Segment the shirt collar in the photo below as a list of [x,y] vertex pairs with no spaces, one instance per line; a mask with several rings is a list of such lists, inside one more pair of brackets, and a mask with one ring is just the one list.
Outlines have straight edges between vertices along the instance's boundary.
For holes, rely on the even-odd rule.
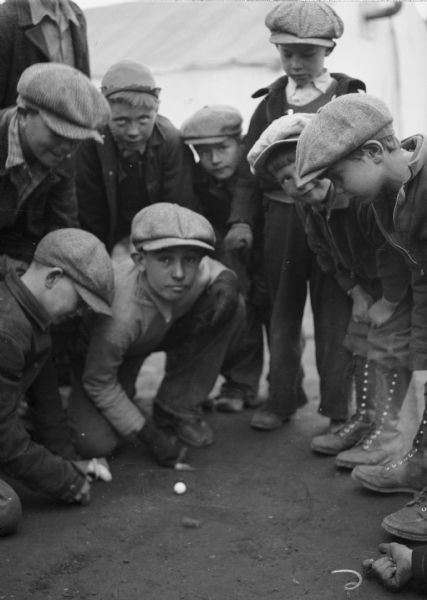
[[44,331],[51,325],[51,319],[50,317],[44,308],[21,280],[15,271],[11,270],[5,277],[5,282],[10,291],[17,301],[28,315],[38,324],[40,328]]
[[26,163],[19,137],[19,131],[17,109],[15,109],[15,113],[12,117],[9,125],[8,134],[8,152],[7,159],[5,165],[5,170],[9,170],[14,167],[22,165]]
[[[58,23],[58,14],[54,9],[50,8],[42,3],[41,0],[32,0],[29,2],[31,14],[31,19],[34,26],[40,23],[46,16]],[[58,7],[61,12],[63,17],[68,21],[72,21],[75,25],[79,25],[77,18],[68,2],[64,2],[63,0],[58,0]]]
[[298,86],[300,89],[306,87],[313,87],[323,94],[327,91],[331,84],[333,80],[328,70],[324,69],[322,73],[311,81],[303,86],[299,86],[291,77],[288,78],[288,82],[287,89],[291,96],[296,90]]

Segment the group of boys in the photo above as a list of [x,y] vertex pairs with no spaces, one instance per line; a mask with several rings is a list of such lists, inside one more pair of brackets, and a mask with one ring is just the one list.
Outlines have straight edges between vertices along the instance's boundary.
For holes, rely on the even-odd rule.
[[[57,62],[33,64],[22,73],[16,86],[16,105],[0,112],[3,143],[0,149],[1,229],[0,386],[4,386],[0,438],[1,473],[68,502],[88,503],[92,479],[112,479],[105,460],[123,439],[146,445],[159,463],[170,467],[183,459],[186,446],[206,447],[215,437],[202,409],[219,373],[225,378],[213,407],[233,413],[259,404],[257,393],[263,358],[263,328],[265,324],[270,352],[268,401],[252,416],[251,427],[266,431],[281,427],[307,400],[302,385],[302,318],[309,284],[315,331],[316,362],[320,378],[320,413],[330,419],[328,430],[311,441],[313,451],[336,456],[336,466],[353,469],[352,478],[379,492],[422,491],[417,498],[382,522],[387,531],[407,539],[427,541],[425,478],[427,471],[425,413],[409,453],[400,458],[402,443],[398,416],[412,376],[421,388],[427,379],[424,225],[425,141],[420,134],[400,143],[395,137],[390,112],[381,100],[366,94],[363,82],[340,73],[329,73],[323,64],[343,32],[343,22],[328,3],[280,2],[265,17],[271,40],[278,50],[285,75],[253,95],[262,98],[242,141],[242,117],[236,108],[224,105],[204,106],[184,122],[180,132],[158,112],[160,91],[149,68],[132,61],[120,61],[105,72],[100,92],[80,70]],[[73,371],[68,410],[73,423],[72,431],[59,394],[49,330],[61,336],[62,319],[79,316],[74,339],[66,345]],[[166,369],[150,415],[134,402],[135,380],[146,357],[157,349],[167,352]],[[15,530],[20,517],[20,500],[8,483],[0,480],[0,534]],[[355,413],[349,416],[353,383],[356,397]]]

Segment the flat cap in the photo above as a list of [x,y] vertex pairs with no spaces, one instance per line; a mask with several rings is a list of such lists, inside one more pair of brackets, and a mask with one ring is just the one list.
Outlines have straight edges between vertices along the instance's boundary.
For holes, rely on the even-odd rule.
[[136,246],[141,246],[144,251],[152,251],[175,246],[190,246],[199,247],[210,251],[214,251],[215,239],[215,233],[208,220],[198,213],[174,203],[156,203],[139,211],[133,219],[131,227],[131,241]]
[[121,60],[110,67],[105,74],[101,83],[101,90],[104,96],[108,98],[114,94],[121,92],[133,92],[146,93],[159,98],[161,89],[157,86],[153,75],[149,68],[136,61],[130,60]]
[[240,136],[242,131],[242,125],[243,119],[241,114],[236,108],[226,105],[207,105],[197,111],[182,124],[181,131],[181,135],[185,143],[195,145],[200,144],[219,143],[231,136]]
[[334,164],[358,148],[370,139],[394,135],[394,130],[392,126],[393,118],[386,104],[381,100],[371,95],[355,93],[341,96],[323,106],[317,113],[301,134],[297,147],[296,168],[299,181],[301,185],[315,178]]
[[94,235],[86,231],[74,228],[65,228],[52,231],[42,238],[35,250],[34,260],[46,266],[62,268],[65,275],[71,279],[75,286],[76,290],[86,304],[97,313],[111,315],[111,306],[114,296],[114,277],[112,263],[103,243]]
[[103,139],[97,130],[105,126],[110,118],[110,109],[108,103],[100,92],[87,76],[78,70],[68,65],[57,63],[36,63],[27,68],[22,74],[17,85],[18,97],[17,104],[21,106],[37,110],[46,125],[57,134],[70,139],[79,140],[92,138],[103,144]]
[[298,141],[300,134],[313,117],[313,113],[296,113],[283,116],[273,121],[264,131],[248,153],[247,157],[252,173],[258,176],[270,176],[265,167],[272,153],[277,147],[289,145]]
[[265,24],[271,30],[270,42],[276,44],[308,44],[327,47],[334,47],[335,43],[332,39],[341,37],[344,30],[344,25],[341,19],[329,4],[319,1],[311,1],[296,0],[277,3],[276,7],[268,13],[265,19]]

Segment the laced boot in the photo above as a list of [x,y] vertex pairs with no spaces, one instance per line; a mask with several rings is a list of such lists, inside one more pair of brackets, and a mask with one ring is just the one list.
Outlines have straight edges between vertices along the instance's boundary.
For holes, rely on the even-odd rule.
[[417,496],[398,511],[387,516],[383,520],[382,527],[389,533],[403,539],[423,542],[427,542],[427,487],[425,487]]
[[359,465],[374,465],[385,464],[390,461],[391,457],[399,454],[402,446],[403,437],[398,428],[399,422],[399,413],[407,392],[411,378],[411,371],[404,369],[385,371],[377,367],[375,371],[377,408],[376,415],[376,423],[374,428],[353,448],[337,455],[335,462],[337,467],[353,469]]
[[335,455],[354,446],[371,430],[374,419],[375,411],[375,369],[372,362],[365,358],[358,356],[354,356],[354,376],[356,400],[356,411],[348,421],[344,423],[338,428],[330,428],[325,434],[314,437],[311,442],[311,449],[322,454]]
[[427,424],[427,407],[424,411],[422,419],[413,441],[412,447],[401,459],[390,462],[383,466],[368,466],[362,465],[355,468],[352,473],[352,477],[365,487],[381,493],[392,493],[401,492],[413,493],[421,490],[427,480],[427,436],[425,432]]

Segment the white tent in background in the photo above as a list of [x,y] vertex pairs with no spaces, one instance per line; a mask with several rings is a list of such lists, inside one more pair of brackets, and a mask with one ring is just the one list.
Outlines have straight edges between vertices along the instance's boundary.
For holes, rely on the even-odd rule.
[[[234,0],[222,1],[209,0],[205,2],[138,2],[87,10],[93,77],[99,80],[109,65],[123,58],[139,60],[152,68],[163,91],[161,111],[179,126],[189,113],[208,103],[227,103],[239,107],[247,122],[258,101],[250,98],[252,92],[274,80],[281,73],[275,48],[268,42],[269,33],[264,24],[264,17],[273,6],[271,2]],[[327,63],[330,70],[348,73],[365,81],[369,92],[382,98],[390,107],[395,117],[398,134],[403,137],[419,131],[427,132],[427,28],[414,2],[337,2],[332,4],[345,22],[345,32]]]

